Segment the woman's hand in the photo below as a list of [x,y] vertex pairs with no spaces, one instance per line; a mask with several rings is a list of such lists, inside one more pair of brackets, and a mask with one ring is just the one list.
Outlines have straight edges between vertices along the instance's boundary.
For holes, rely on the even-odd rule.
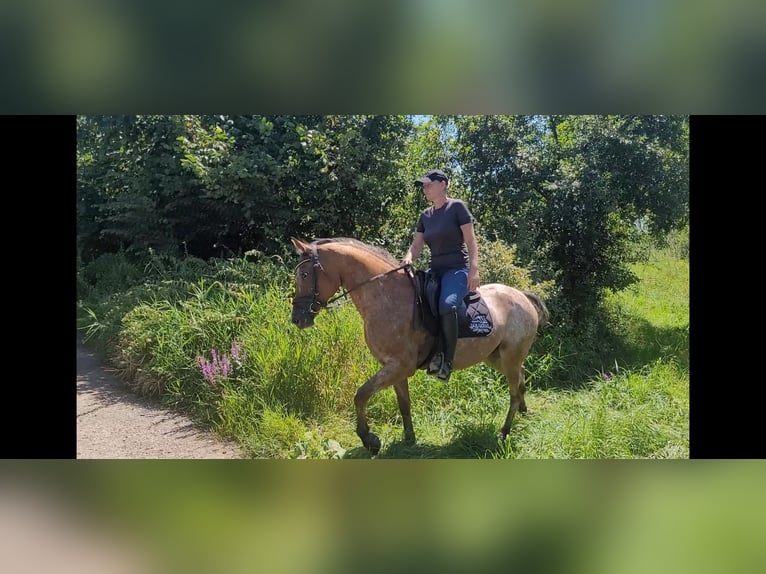
[[468,287],[469,291],[476,291],[480,285],[479,271],[477,267],[471,267],[469,271],[468,280]]
[[468,290],[473,291],[479,288],[480,283],[478,267],[479,258],[478,257],[478,249],[477,242],[474,231],[473,223],[467,223],[460,226],[467,249],[470,265],[468,279]]
[[412,265],[413,261],[419,257],[425,243],[423,232],[416,232],[412,243],[407,252],[401,261],[401,265],[407,264]]

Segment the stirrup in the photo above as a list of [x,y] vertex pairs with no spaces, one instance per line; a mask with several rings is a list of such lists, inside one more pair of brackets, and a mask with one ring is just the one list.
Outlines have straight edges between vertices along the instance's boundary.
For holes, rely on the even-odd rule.
[[427,372],[428,375],[436,375],[442,370],[442,366],[444,361],[444,356],[442,352],[437,352],[433,357],[428,367]]
[[443,361],[441,367],[436,375],[437,378],[445,382],[449,380],[452,370],[452,366],[450,361]]

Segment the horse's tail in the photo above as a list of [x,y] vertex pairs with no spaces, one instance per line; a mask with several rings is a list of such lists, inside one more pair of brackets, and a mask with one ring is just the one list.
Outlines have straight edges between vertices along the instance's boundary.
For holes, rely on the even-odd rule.
[[539,296],[529,291],[523,291],[523,294],[532,302],[536,309],[538,314],[538,325],[542,327],[549,324],[550,314],[545,304]]

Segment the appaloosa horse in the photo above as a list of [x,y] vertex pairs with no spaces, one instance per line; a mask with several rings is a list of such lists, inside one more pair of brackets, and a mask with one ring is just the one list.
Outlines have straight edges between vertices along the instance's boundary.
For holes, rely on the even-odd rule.
[[[293,238],[292,242],[300,258],[296,272],[295,296],[293,300],[292,322],[302,329],[313,325],[315,317],[341,286],[346,290],[364,321],[365,340],[371,353],[382,365],[381,369],[358,389],[354,399],[357,417],[357,433],[365,447],[374,455],[380,450],[380,439],[370,430],[366,416],[366,406],[371,396],[382,389],[393,385],[403,420],[405,441],[415,442],[408,383],[408,378],[421,368],[431,352],[434,341],[433,335],[414,321],[415,301],[413,284],[403,268],[388,252],[353,239],[344,238],[324,239],[308,243]],[[548,322],[548,310],[537,295],[500,284],[486,284],[477,289],[489,309],[494,323],[493,332],[483,337],[458,339],[453,369],[461,369],[483,361],[501,371],[506,377],[510,393],[510,405],[505,422],[499,433],[501,439],[507,438],[515,411],[526,412],[523,363],[536,337],[538,325]]]

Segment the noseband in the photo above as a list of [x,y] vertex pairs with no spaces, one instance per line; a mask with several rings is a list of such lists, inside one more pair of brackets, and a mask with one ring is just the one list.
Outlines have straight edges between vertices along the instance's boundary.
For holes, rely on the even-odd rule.
[[300,262],[296,268],[296,272],[300,267],[306,263],[311,262],[313,269],[313,283],[312,294],[293,298],[293,308],[302,307],[307,308],[308,312],[315,315],[319,313],[323,307],[327,307],[327,303],[319,300],[318,281],[318,274],[319,270],[325,271],[320,263],[318,254],[316,249],[316,245],[312,244],[312,252],[311,257]]

